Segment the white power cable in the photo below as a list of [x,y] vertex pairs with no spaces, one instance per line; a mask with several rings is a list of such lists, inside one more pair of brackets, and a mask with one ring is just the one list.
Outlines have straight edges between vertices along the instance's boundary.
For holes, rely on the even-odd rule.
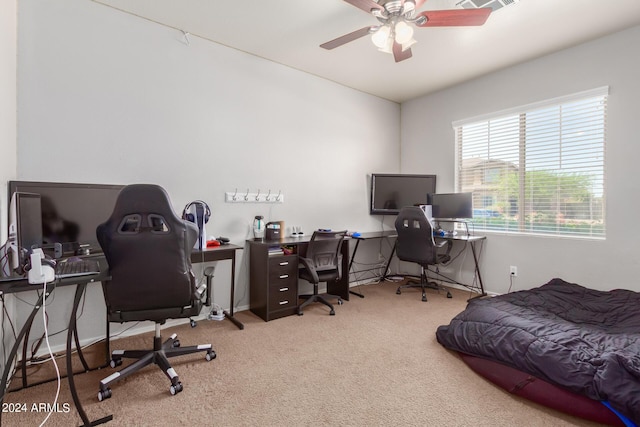
[[47,283],[45,279],[43,286],[43,299],[42,304],[43,320],[45,335],[45,339],[48,351],[55,368],[57,380],[57,388],[55,397],[53,403],[49,412],[46,417],[39,426],[42,427],[46,423],[56,408],[57,403],[60,391],[61,382],[60,373],[57,363],[52,351],[49,341],[49,337],[47,323],[46,310],[47,288]]

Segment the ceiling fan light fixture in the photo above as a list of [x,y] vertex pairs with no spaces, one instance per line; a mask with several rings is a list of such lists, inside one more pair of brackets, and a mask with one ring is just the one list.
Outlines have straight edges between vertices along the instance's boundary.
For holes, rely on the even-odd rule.
[[402,46],[402,50],[403,52],[409,49],[418,41],[414,40],[413,38],[406,42],[401,44]]
[[412,40],[415,44],[415,40],[413,40],[413,35],[414,31],[413,28],[404,21],[400,21],[395,24],[395,41],[400,44],[404,44]]
[[381,49],[385,48],[390,38],[391,30],[388,25],[382,25],[378,30],[373,33],[371,38],[374,45]]
[[393,54],[393,49],[394,41],[392,37],[388,37],[386,42],[383,47],[379,47],[378,49],[379,51],[384,53]]

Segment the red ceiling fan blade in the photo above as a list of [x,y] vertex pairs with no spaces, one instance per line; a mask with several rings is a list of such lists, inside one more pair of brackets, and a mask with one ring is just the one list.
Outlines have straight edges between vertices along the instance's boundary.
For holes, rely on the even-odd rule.
[[322,44],[319,46],[327,50],[333,49],[342,45],[350,42],[362,37],[370,33],[371,26],[368,26],[344,35],[335,39]]
[[432,11],[425,11],[420,13],[419,16],[425,16],[428,20],[424,23],[417,26],[422,27],[447,26],[478,26],[484,24],[493,10],[490,8],[481,8],[477,9],[444,10]]
[[394,58],[396,63],[412,57],[412,53],[410,48],[407,49],[403,51],[402,46],[402,45],[396,42],[394,42],[393,48],[393,52]]
[[368,13],[370,13],[372,9],[377,9],[384,10],[384,8],[380,5],[371,0],[343,0],[346,2]]

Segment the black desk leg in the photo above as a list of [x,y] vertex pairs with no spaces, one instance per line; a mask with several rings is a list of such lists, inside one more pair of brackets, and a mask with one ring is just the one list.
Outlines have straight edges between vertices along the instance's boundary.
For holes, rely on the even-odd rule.
[[475,242],[470,242],[471,247],[475,265],[475,271],[477,275],[479,284],[480,284],[481,294],[480,296],[485,296],[487,295],[484,289],[484,288],[479,267],[479,264],[476,251],[475,248]]
[[[3,402],[7,387],[7,383],[11,368],[12,363],[16,356],[21,343],[27,333],[28,330],[32,324],[35,317],[41,307],[43,302],[50,294],[51,288],[47,287],[47,292],[40,295],[37,302],[34,306],[30,315],[17,337],[6,361],[0,385],[0,404]],[[2,412],[0,409],[0,424],[2,417]]]
[[[356,245],[355,247],[349,263],[349,274],[351,273],[352,267],[357,251],[358,247],[360,243],[360,239],[356,239]],[[357,292],[350,290],[349,289],[349,293],[357,296],[361,298],[365,298],[363,297],[365,296]]]
[[[222,313],[226,316],[224,317],[229,320],[236,325],[239,329],[244,330],[244,325],[234,317],[233,310],[234,310],[235,288],[235,252],[234,254],[234,258],[231,259],[232,263],[231,280],[230,313],[224,309]],[[207,300],[206,304],[209,308],[211,305],[211,291],[213,286],[212,281],[213,275],[207,275]]]
[[390,265],[396,250],[397,243],[397,239],[392,249],[391,253],[387,262],[383,276],[383,280],[386,279],[388,271],[389,271]]
[[235,289],[235,267],[236,269],[235,251],[232,260],[231,280],[230,305],[230,313],[225,310],[222,311],[225,317],[234,323],[239,329],[244,330],[244,324],[237,320],[234,316],[234,311]]
[[86,287],[86,283],[77,284],[75,296],[70,318],[67,337],[66,349],[67,361],[66,359],[67,369],[67,376],[73,400],[77,411],[83,422],[82,426],[94,426],[102,424],[112,420],[114,415],[110,415],[94,421],[90,421],[82,407],[77,391],[75,387],[74,376],[72,366],[72,341],[76,335],[76,343],[77,341],[77,332],[76,317],[79,304]]

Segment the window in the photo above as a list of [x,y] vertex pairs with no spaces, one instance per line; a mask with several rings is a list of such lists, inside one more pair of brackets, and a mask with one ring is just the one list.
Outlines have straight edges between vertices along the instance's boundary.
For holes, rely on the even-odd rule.
[[605,238],[605,160],[607,87],[605,87],[486,116],[453,123],[456,139],[456,192],[473,192],[474,206],[474,228],[482,230],[491,230],[529,234],[599,238]]

